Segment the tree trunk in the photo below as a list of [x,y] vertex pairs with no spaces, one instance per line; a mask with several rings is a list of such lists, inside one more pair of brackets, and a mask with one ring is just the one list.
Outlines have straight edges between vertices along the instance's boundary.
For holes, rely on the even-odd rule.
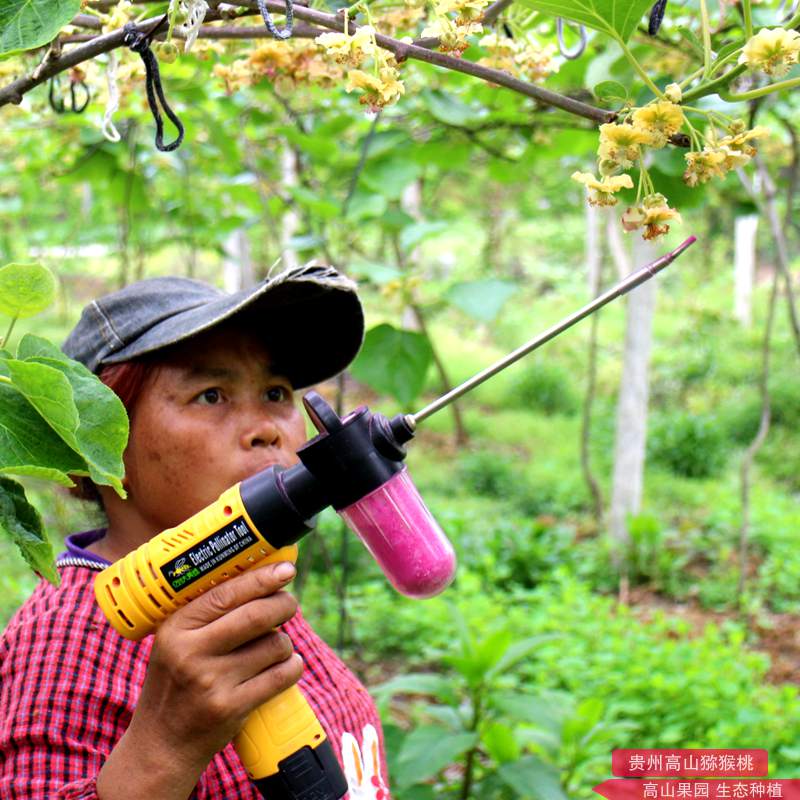
[[255,280],[250,245],[246,230],[241,227],[231,232],[225,241],[223,247],[225,255],[223,262],[223,279],[225,291],[231,293],[254,286]]
[[[611,536],[615,541],[615,558],[621,573],[620,595],[624,602],[627,598],[627,574],[625,554],[630,542],[627,520],[629,515],[639,513],[641,506],[645,458],[649,379],[648,372],[652,335],[652,325],[656,296],[656,277],[630,292],[627,302],[627,317],[624,358],[617,408],[612,493],[609,524]],[[656,247],[636,236],[633,249],[633,264],[638,265],[655,260],[658,255]]]
[[[297,231],[300,223],[299,215],[293,206],[289,206],[282,216],[281,227],[281,265],[283,269],[294,268],[298,266],[299,262],[296,251],[290,247],[290,242]],[[294,151],[288,144],[281,149],[281,179],[283,194],[289,198],[292,194],[292,189],[298,185],[297,159]]]
[[[599,312],[592,315],[589,334],[587,380],[583,406],[581,430],[581,464],[583,475],[592,498],[593,513],[598,530],[602,528],[603,518],[603,505],[601,489],[591,467],[590,449],[592,410],[595,395],[597,364],[597,332]],[[599,295],[601,287],[602,259],[602,246],[601,225],[603,216],[597,207],[587,204],[586,221],[587,234],[586,243],[586,258],[589,296],[591,300]]]
[[734,317],[745,327],[750,327],[752,322],[752,296],[755,268],[756,241],[758,224],[759,219],[758,215],[751,215],[737,216],[735,221],[734,272],[735,287],[734,296]]

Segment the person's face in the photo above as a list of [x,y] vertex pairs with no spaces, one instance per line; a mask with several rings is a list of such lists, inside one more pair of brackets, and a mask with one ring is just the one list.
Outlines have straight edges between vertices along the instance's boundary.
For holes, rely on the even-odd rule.
[[142,390],[133,413],[129,443],[124,455],[129,502],[135,504],[143,519],[159,529],[175,526],[216,499],[227,488],[273,463],[288,467],[297,462],[296,451],[306,440],[304,421],[295,405],[290,382],[269,370],[270,357],[264,346],[248,333],[223,326],[178,347]]

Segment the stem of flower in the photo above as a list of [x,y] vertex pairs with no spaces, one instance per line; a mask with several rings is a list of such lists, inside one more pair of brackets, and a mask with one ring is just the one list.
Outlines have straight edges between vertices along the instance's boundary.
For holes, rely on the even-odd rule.
[[718,78],[707,83],[703,83],[683,95],[683,102],[691,102],[697,99],[714,93],[718,93],[721,89],[725,89],[731,81],[746,71],[747,65],[741,64],[727,72]]
[[615,39],[620,46],[625,56],[647,86],[659,100],[664,98],[663,92],[658,88],[624,42],[618,35],[614,35]]
[[710,76],[711,64],[711,45],[710,24],[706,0],[700,0],[701,19],[704,55],[704,65],[703,76],[706,78]]
[[735,60],[737,60],[743,48],[739,48],[724,57],[714,62],[711,67],[710,76],[712,76],[716,73],[723,67]]
[[751,0],[743,0],[742,5],[743,17],[745,30],[745,34],[747,41],[754,36],[752,17]]
[[721,89],[717,92],[721,98],[727,102],[739,102],[752,100],[769,95],[774,92],[791,89],[800,85],[800,78],[794,78],[765,86],[760,88],[749,91],[736,94]]
[[18,318],[18,315],[15,315],[12,319],[9,327],[4,337],[0,343],[0,347],[5,347],[9,339],[14,328],[16,322]]
[[691,84],[694,80],[703,75],[704,71],[704,67],[701,67],[684,80],[679,85],[682,90]]

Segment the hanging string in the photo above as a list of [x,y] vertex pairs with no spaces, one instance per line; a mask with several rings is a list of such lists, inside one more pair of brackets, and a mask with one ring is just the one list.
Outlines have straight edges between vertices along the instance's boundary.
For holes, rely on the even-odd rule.
[[[157,58],[150,48],[150,42],[155,34],[168,18],[166,13],[158,24],[147,33],[140,32],[135,23],[127,23],[123,29],[123,43],[133,51],[139,54],[144,64],[146,72],[146,88],[148,103],[156,125],[155,145],[159,151],[166,152],[176,150],[180,145],[184,136],[184,127],[177,116],[167,103],[163,92]],[[165,113],[175,126],[178,132],[177,138],[169,144],[163,145],[163,121],[158,107],[157,98]]]
[[579,34],[580,40],[574,50],[569,50],[566,45],[564,38],[564,19],[559,16],[556,20],[556,27],[557,37],[560,54],[565,58],[572,60],[579,58],[585,51],[587,44],[587,36],[585,26],[579,25]]
[[121,137],[112,120],[113,115],[119,108],[120,97],[119,95],[117,70],[118,68],[118,63],[116,51],[110,51],[106,74],[108,93],[108,99],[105,111],[101,130],[105,138],[110,141],[115,143],[120,141]]
[[658,0],[651,8],[649,19],[648,32],[650,36],[654,36],[658,33],[664,17],[667,3],[667,0]]
[[183,24],[175,26],[175,30],[185,37],[184,46],[184,52],[189,52],[196,40],[201,26],[209,9],[208,3],[204,0],[171,0],[169,12],[172,16],[174,4],[178,1],[181,13],[185,16],[186,22]]
[[267,28],[275,39],[285,40],[291,37],[293,24],[293,0],[285,0],[285,5],[286,27],[283,29],[277,29],[266,7],[265,0],[257,0],[258,7]]

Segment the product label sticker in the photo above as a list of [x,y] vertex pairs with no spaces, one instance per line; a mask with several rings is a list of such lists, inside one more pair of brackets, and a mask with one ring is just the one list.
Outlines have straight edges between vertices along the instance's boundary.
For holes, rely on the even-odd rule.
[[192,546],[174,559],[164,564],[160,570],[172,589],[177,592],[182,590],[251,546],[259,540],[242,516],[238,518]]

